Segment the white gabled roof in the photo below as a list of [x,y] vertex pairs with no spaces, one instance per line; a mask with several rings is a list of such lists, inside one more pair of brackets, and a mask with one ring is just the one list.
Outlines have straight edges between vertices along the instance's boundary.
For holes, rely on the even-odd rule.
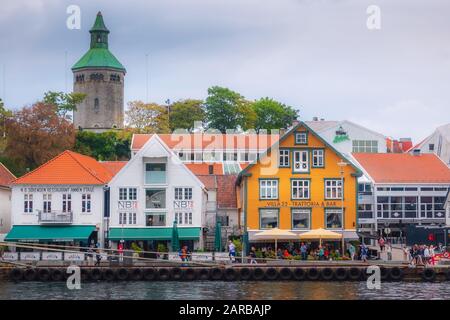
[[127,170],[127,169],[134,161],[141,161],[136,159],[141,159],[147,151],[155,142],[159,144],[162,149],[160,154],[156,154],[155,157],[160,157],[167,156],[168,158],[179,162],[179,165],[200,185],[203,190],[206,190],[205,186],[199,178],[190,170],[188,168],[179,158],[164,142],[157,134],[153,134],[143,146],[128,162],[114,177],[110,182],[111,185],[121,174]]

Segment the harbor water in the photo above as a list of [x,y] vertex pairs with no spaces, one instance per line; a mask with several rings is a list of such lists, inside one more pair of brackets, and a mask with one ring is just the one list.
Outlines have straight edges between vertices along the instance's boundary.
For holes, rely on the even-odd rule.
[[450,286],[448,282],[427,283],[423,282],[387,282],[381,284],[381,289],[368,289],[366,282],[334,282],[312,281],[254,282],[250,281],[222,282],[201,281],[191,282],[181,282],[173,281],[161,282],[157,281],[151,282],[140,281],[136,282],[90,282],[82,283],[80,290],[69,290],[64,282],[21,282],[1,281],[0,286],[0,299],[9,299],[78,300],[94,299],[107,300],[153,300],[157,299],[172,300],[224,300],[229,299],[244,300],[258,299],[269,300],[327,300],[331,299],[346,300],[401,299],[401,300],[414,299],[432,300],[437,299],[450,299]]

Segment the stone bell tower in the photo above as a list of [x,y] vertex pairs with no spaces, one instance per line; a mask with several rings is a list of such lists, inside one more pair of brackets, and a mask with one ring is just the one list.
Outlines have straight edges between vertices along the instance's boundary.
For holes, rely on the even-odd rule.
[[124,78],[126,71],[124,67],[108,49],[108,37],[109,31],[105,26],[101,12],[98,12],[94,25],[90,30],[91,38],[89,51],[72,67],[74,78],[73,92],[82,93],[86,94],[84,101],[78,105],[73,117],[74,125],[76,129],[89,130],[100,132],[112,129],[119,129],[123,128],[124,101]]

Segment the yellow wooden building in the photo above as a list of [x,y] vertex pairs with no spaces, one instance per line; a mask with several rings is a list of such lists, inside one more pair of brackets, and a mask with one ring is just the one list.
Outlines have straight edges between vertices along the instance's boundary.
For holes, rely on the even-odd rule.
[[278,228],[291,231],[298,235],[306,231],[319,228],[329,229],[341,233],[347,240],[356,238],[357,212],[357,178],[362,172],[304,123],[301,122],[283,136],[256,161],[245,168],[240,174],[238,178],[241,219],[249,241],[254,243],[258,238],[255,234],[265,229]]

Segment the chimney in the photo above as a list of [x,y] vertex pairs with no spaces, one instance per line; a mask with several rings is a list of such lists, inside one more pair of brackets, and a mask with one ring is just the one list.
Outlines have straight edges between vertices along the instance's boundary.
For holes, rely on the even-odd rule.
[[319,119],[319,118],[315,116],[314,118],[313,116],[313,121],[318,121]]

